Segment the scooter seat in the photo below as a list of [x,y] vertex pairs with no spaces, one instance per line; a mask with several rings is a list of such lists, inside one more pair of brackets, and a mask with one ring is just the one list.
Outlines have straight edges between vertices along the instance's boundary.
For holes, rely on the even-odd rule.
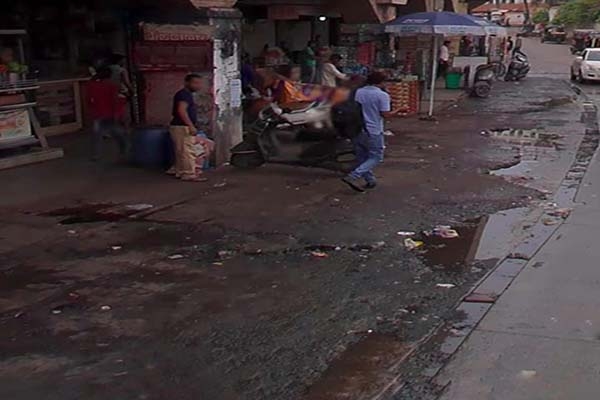
[[283,113],[288,114],[298,114],[303,113],[314,107],[319,103],[317,102],[311,102],[309,103],[296,103],[292,105],[286,105],[285,109],[284,107],[283,109]]

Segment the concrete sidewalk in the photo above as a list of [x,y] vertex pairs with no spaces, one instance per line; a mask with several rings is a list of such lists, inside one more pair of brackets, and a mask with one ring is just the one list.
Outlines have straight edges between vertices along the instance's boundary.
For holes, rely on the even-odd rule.
[[577,197],[575,209],[565,224],[560,227],[542,248],[493,307],[438,378],[441,384],[450,383],[441,400],[499,399],[524,400],[595,399],[600,391],[599,366],[600,352],[600,279],[598,239],[600,232],[600,161],[596,158],[590,167]]

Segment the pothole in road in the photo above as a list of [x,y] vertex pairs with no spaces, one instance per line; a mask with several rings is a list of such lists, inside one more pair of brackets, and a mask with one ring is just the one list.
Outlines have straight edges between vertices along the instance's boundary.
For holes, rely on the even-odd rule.
[[44,212],[37,214],[38,216],[55,217],[60,217],[59,223],[62,225],[69,225],[86,223],[105,222],[114,222],[125,219],[144,211],[150,210],[155,206],[148,204],[133,204],[127,205],[111,203],[85,203],[70,207],[66,207]]

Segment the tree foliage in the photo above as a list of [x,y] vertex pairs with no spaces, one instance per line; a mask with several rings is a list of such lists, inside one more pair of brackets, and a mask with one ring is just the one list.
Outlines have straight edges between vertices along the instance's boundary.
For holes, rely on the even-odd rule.
[[549,22],[549,14],[547,10],[539,10],[533,15],[533,19],[532,19],[535,24],[545,24]]
[[571,0],[560,7],[558,14],[554,22],[576,28],[585,28],[592,27],[595,22],[600,18],[600,0]]

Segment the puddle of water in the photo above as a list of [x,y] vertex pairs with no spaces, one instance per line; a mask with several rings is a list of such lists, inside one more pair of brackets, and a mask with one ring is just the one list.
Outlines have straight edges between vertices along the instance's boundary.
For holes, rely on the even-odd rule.
[[515,234],[521,230],[521,225],[526,218],[529,212],[527,207],[518,208],[501,211],[487,217],[483,231],[480,238],[477,250],[475,254],[475,260],[483,260],[498,259],[502,258],[512,250]]
[[367,335],[364,339],[348,348],[338,359],[334,360],[317,383],[310,388],[304,399],[309,400],[339,400],[353,398],[362,398],[379,387],[386,375],[388,368],[395,364],[410,350],[410,346],[396,337],[388,335],[375,333]]
[[573,103],[573,98],[569,97],[562,97],[558,98],[552,98],[548,100],[544,101],[532,102],[528,102],[527,104],[540,106],[548,108],[557,107],[568,104]]
[[542,178],[540,168],[547,163],[559,160],[565,145],[561,140],[563,137],[555,133],[546,132],[542,129],[497,129],[486,132],[490,138],[507,143],[513,149],[517,149],[519,162],[515,164],[504,168],[500,168],[490,172],[491,175],[500,176],[512,183],[523,186],[535,188],[539,190],[545,190],[543,183],[538,181]]
[[37,214],[41,216],[54,217],[64,217],[58,222],[62,225],[67,225],[88,223],[101,222],[115,222],[129,217],[141,211],[152,208],[152,205],[141,204],[131,205],[123,205],[112,203],[91,203],[87,204],[82,204],[72,207],[66,207]]
[[493,129],[488,131],[487,134],[490,138],[502,140],[512,144],[516,144],[526,146],[542,147],[551,148],[555,148],[561,144],[560,142],[561,136],[555,133],[546,132],[544,129],[518,129],[508,128],[506,129]]
[[529,213],[529,208],[523,207],[498,212],[488,216],[466,221],[454,228],[459,234],[459,238],[445,239],[433,236],[429,237],[425,236],[421,239],[426,243],[420,256],[428,267],[441,267],[459,270],[467,267],[475,261],[483,261],[503,258],[510,251],[514,245],[516,234],[522,232],[521,225]]
[[556,156],[556,152],[563,149],[564,145],[561,141],[562,136],[555,133],[547,132],[541,129],[495,129],[487,132],[490,138],[505,142],[513,147],[518,147],[519,151],[519,158],[521,162],[534,161],[538,161],[542,159],[552,158]]
[[422,239],[425,244],[424,250],[420,255],[427,266],[434,267],[444,267],[454,269],[464,268],[474,260],[483,228],[485,226],[486,218],[479,218],[475,220],[467,221],[460,226],[452,227],[458,232],[459,237],[451,239],[446,239],[434,236],[424,236]]

